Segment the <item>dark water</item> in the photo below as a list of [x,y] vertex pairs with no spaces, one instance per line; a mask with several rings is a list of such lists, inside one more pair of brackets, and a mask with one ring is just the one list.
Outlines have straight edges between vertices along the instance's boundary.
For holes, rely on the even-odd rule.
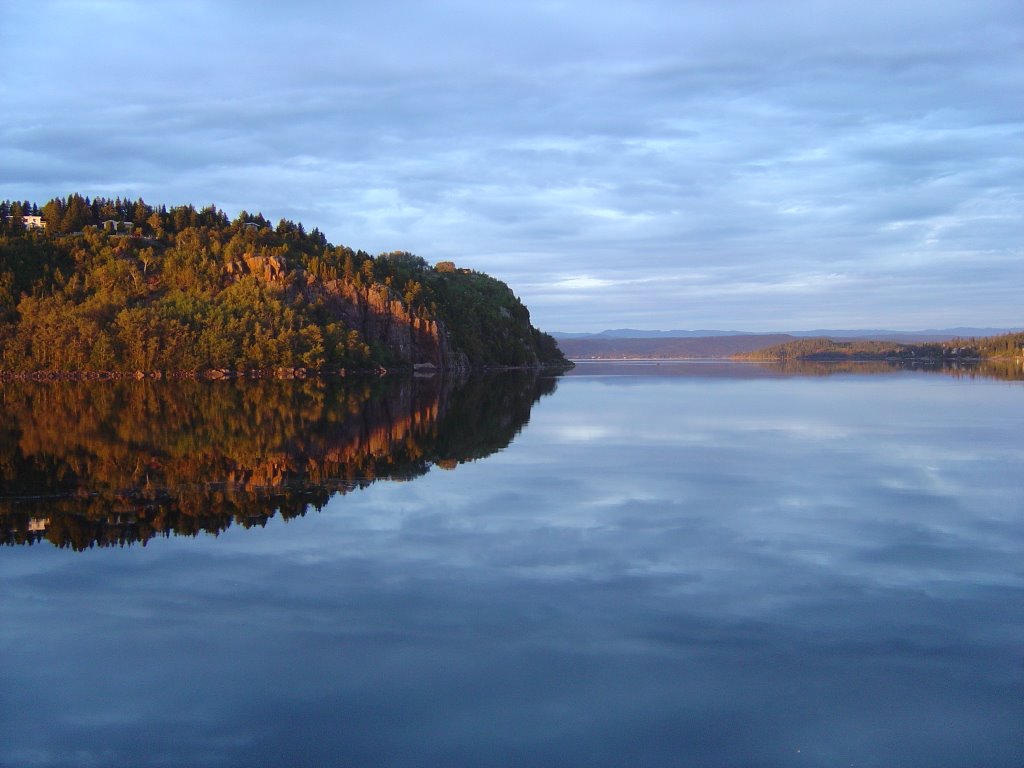
[[556,381],[517,374],[453,384],[432,379],[359,384],[4,386],[0,400],[0,612],[0,765],[379,766],[1024,766],[1024,388],[1021,383],[924,373],[801,375],[740,365],[591,366]]

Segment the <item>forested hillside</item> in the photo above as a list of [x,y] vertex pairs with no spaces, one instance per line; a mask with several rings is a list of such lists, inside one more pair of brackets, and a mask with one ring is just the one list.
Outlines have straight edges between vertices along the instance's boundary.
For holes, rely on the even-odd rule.
[[377,256],[328,243],[323,233],[283,219],[274,227],[261,215],[242,213],[233,221],[215,207],[153,207],[143,202],[72,196],[38,205],[30,202],[0,202],[0,371],[9,373],[48,372],[115,372],[151,375],[236,375],[305,375],[317,372],[431,365],[440,368],[565,365],[553,339],[531,326],[528,310],[503,282],[445,261],[435,265],[403,251]]

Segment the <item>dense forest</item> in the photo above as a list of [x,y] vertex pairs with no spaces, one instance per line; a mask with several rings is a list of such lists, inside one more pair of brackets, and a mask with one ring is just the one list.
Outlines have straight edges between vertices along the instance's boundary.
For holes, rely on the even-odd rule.
[[432,265],[405,251],[374,256],[330,243],[320,231],[283,219],[275,227],[261,215],[242,212],[233,221],[215,207],[153,207],[140,200],[88,198],[75,194],[42,205],[25,201],[0,202],[0,370],[10,376],[46,372],[56,375],[108,372],[135,376],[248,375],[302,376],[315,373],[429,366],[440,368],[566,366],[554,340],[531,325],[528,310],[503,282],[447,261]]
[[734,356],[736,359],[762,361],[816,361],[877,360],[912,361],[940,363],[977,360],[1012,360],[1024,356],[1024,333],[1010,333],[990,337],[962,339],[957,338],[946,341],[914,344],[870,340],[838,341],[825,337],[801,339]]

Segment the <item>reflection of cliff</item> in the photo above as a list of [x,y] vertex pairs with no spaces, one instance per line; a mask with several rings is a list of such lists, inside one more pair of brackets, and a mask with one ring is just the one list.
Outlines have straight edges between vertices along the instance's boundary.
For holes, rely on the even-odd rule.
[[439,378],[386,378],[354,383],[260,381],[244,383],[161,382],[69,383],[5,385],[0,395],[0,541],[12,545],[45,540],[75,549],[146,541],[158,535],[218,532],[235,523],[246,527],[261,525],[277,513],[286,518],[303,515],[310,505],[319,509],[334,493],[346,493],[379,479],[416,477],[435,464],[447,468],[503,449],[526,423],[534,401],[554,388],[555,380],[524,371],[456,382]]

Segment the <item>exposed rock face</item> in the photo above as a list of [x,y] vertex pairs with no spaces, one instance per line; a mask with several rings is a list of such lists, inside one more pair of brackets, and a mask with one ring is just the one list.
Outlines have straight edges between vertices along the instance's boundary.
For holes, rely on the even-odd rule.
[[421,316],[410,310],[389,287],[377,283],[367,286],[340,279],[319,282],[299,268],[289,270],[288,265],[276,256],[246,254],[241,258],[227,263],[224,269],[227,279],[233,282],[249,274],[264,282],[282,287],[290,283],[299,283],[309,298],[321,297],[328,301],[335,315],[348,326],[359,331],[364,341],[371,346],[387,349],[394,364],[432,366],[441,369],[464,369],[471,366],[465,352],[454,349],[448,332],[439,320]]
[[228,277],[236,279],[248,274],[254,275],[266,282],[284,284],[286,275],[286,264],[277,256],[256,255],[247,253],[240,259],[225,264],[225,272]]
[[387,348],[396,362],[405,365],[429,364],[439,368],[454,369],[469,368],[469,362],[464,353],[453,348],[448,332],[439,320],[416,316],[385,286],[358,287],[350,282],[335,280],[325,284],[324,288],[335,310],[349,326],[358,329],[367,343]]

